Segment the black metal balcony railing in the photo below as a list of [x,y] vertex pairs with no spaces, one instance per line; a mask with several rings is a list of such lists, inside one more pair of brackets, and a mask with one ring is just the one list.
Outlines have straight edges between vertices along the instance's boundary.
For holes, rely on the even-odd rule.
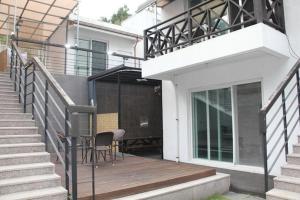
[[145,59],[152,58],[172,52],[178,49],[222,35],[262,22],[282,32],[285,32],[283,2],[283,0],[208,0],[174,17],[145,30],[144,33],[144,51]]

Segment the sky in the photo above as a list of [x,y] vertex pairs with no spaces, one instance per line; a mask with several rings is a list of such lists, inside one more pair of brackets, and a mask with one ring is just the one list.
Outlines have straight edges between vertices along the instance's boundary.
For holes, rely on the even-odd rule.
[[96,19],[100,19],[101,17],[105,17],[110,18],[118,9],[124,5],[128,5],[130,13],[133,14],[136,10],[139,5],[145,1],[146,0],[81,0],[80,3],[80,16],[88,18]]

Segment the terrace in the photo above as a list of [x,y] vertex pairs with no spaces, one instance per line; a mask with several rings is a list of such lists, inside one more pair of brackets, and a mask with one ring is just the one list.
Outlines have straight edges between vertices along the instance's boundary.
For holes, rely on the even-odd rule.
[[219,36],[225,35],[235,31],[240,30],[259,23],[263,23],[281,32],[285,32],[283,2],[283,0],[264,0],[260,1],[254,0],[246,0],[242,1],[234,0],[207,0],[193,7],[188,10],[173,17],[154,26],[149,28],[144,31],[144,51],[145,59],[153,58],[167,54],[183,48],[215,38]]

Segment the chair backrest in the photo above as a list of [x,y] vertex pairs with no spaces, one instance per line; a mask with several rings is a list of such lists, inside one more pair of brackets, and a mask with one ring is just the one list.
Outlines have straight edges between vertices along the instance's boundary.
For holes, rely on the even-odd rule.
[[95,145],[98,146],[108,146],[112,145],[113,137],[114,133],[113,135],[113,132],[100,132],[102,133],[97,133],[95,141]]
[[119,141],[122,140],[125,134],[125,130],[123,129],[118,129],[113,132],[114,134],[113,140],[115,141]]

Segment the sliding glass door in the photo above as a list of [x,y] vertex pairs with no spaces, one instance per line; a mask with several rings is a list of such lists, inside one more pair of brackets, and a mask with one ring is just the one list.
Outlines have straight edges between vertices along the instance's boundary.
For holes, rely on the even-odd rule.
[[223,89],[211,90],[207,91],[197,92],[192,93],[192,112],[193,142],[194,158],[202,158],[210,160],[214,160],[232,162],[233,160],[233,138],[232,115],[231,88],[225,88]]

